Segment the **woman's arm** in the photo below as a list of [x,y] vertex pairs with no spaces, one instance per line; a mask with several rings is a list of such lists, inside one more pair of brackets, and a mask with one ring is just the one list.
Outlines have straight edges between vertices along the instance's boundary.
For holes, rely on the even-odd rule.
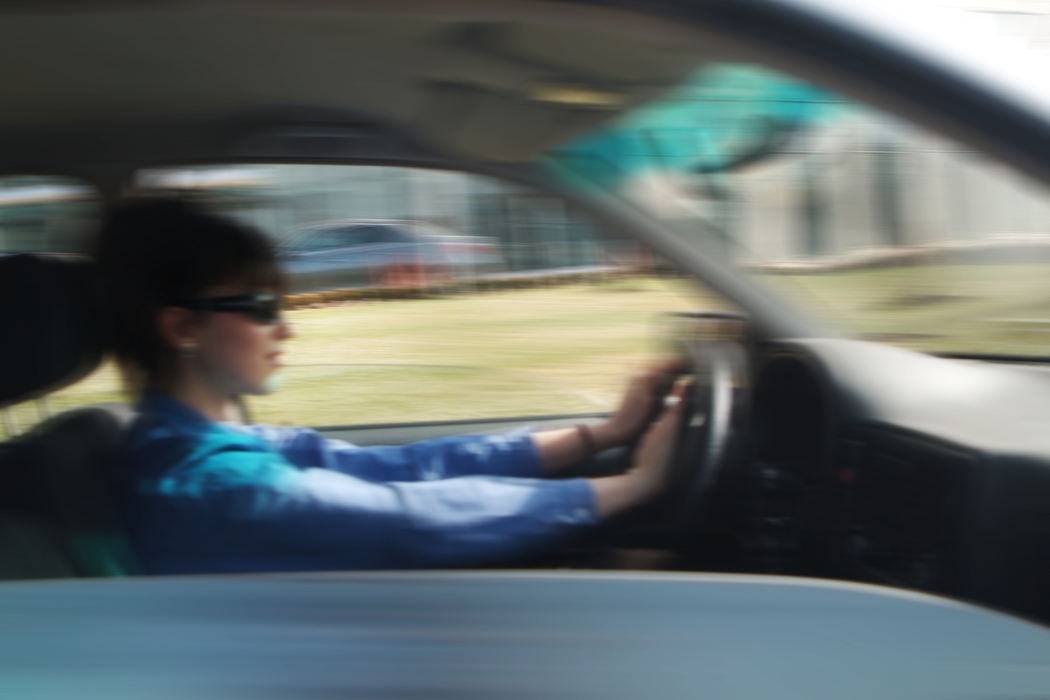
[[239,429],[261,439],[291,463],[301,467],[322,467],[370,481],[385,482],[426,481],[472,475],[516,476],[530,478],[552,473],[589,457],[595,452],[626,444],[642,433],[655,412],[657,396],[666,390],[680,368],[667,363],[633,377],[617,412],[606,421],[588,426],[589,440],[576,428],[529,433],[523,430],[493,435],[472,435],[433,439],[401,446],[358,447],[344,441],[326,438],[311,429],[262,426],[243,426]]
[[329,469],[298,469],[273,453],[238,451],[215,454],[195,466],[179,470],[156,489],[138,489],[130,514],[137,551],[149,573],[186,573],[287,570],[403,568],[484,564],[512,558],[553,544],[657,494],[666,482],[668,443],[677,415],[672,409],[643,440],[634,471],[610,478],[556,480],[477,476],[428,481],[380,483],[365,481]]
[[325,469],[298,469],[273,453],[232,451],[212,455],[199,464],[178,471],[155,489],[138,489],[129,511],[136,549],[149,573],[173,573],[337,569],[402,568],[482,564],[512,557],[550,545],[599,521],[596,500],[590,484],[584,479],[555,480],[476,476],[431,481],[375,483]]
[[427,481],[376,483],[326,469],[295,467],[273,452],[249,450],[237,443],[176,470],[165,470],[161,480],[136,485],[127,508],[138,552],[150,573],[170,573],[357,568],[395,568],[462,565],[497,561],[546,546],[655,496],[666,484],[671,444],[681,414],[680,404],[669,408],[642,440],[632,472],[608,478],[558,480],[476,476]]
[[293,464],[302,468],[316,467],[335,471],[371,482],[404,482],[427,481],[473,475],[511,476],[533,478],[543,475],[539,453],[528,431],[520,430],[491,435],[473,435],[439,438],[398,446],[359,447],[341,440],[326,438],[313,430],[302,428],[277,428],[269,426],[242,426],[237,429],[262,439],[269,447]]
[[669,480],[674,446],[682,419],[685,385],[680,383],[675,386],[662,414],[645,433],[634,456],[633,468],[625,474],[590,480],[595,495],[596,511],[599,518],[604,519],[649,500],[664,490]]

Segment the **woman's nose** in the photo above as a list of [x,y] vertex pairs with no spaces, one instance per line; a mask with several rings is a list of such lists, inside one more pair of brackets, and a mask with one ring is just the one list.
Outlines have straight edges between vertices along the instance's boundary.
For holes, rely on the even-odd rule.
[[296,334],[292,325],[287,319],[283,318],[279,321],[276,331],[277,331],[277,339],[283,340],[295,337]]

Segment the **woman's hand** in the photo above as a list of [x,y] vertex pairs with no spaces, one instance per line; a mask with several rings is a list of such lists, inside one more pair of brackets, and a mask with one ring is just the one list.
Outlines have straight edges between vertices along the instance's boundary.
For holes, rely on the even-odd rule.
[[646,432],[635,454],[632,470],[622,475],[590,480],[594,490],[598,516],[603,519],[651,499],[665,489],[670,479],[673,452],[685,404],[683,400],[686,384],[683,380],[675,385],[667,404],[659,418]]
[[632,377],[619,407],[615,413],[605,422],[590,427],[596,446],[599,451],[629,443],[645,430],[649,422],[656,413],[658,398],[664,394],[676,377],[686,369],[682,361],[674,361],[653,366],[648,370]]
[[[641,433],[656,412],[658,399],[685,367],[682,362],[669,362],[653,366],[650,370],[632,377],[618,411],[606,421],[584,427],[545,431],[534,433],[532,437],[538,451],[544,471],[552,473],[591,457],[594,453],[629,443]],[[587,431],[587,435],[581,434],[581,430]]]

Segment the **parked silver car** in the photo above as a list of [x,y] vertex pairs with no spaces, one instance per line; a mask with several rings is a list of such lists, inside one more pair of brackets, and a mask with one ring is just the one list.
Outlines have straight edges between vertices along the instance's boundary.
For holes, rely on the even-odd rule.
[[457,234],[434,225],[411,221],[385,220],[353,220],[312,224],[294,231],[281,248],[280,254],[293,291],[304,292],[341,287],[370,286],[412,286],[448,282],[502,269],[503,263],[497,242],[492,238]]

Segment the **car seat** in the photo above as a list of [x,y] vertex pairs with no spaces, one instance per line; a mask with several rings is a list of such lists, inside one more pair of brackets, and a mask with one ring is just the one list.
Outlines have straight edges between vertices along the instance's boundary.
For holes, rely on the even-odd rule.
[[[111,464],[133,414],[130,408],[116,403],[77,408],[46,420],[27,433],[0,444],[0,579],[12,579],[127,575],[137,569],[113,508]],[[0,258],[0,324],[5,330],[0,346],[0,408],[38,398],[81,379],[97,367],[101,359],[102,338],[91,280],[91,263],[71,256],[15,255]]]

